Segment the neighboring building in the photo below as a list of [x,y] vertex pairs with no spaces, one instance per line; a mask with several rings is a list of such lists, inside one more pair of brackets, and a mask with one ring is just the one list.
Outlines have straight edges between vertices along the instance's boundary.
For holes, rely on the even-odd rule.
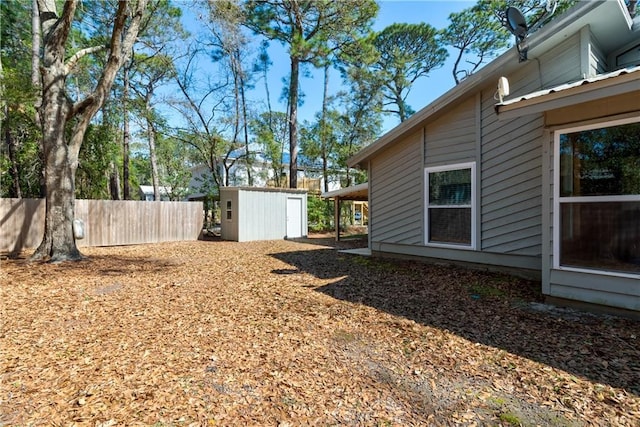
[[[140,200],[147,201],[154,201],[154,187],[151,185],[139,185],[139,192]],[[169,201],[172,189],[169,187],[164,186],[160,186],[159,190],[161,201]]]
[[[557,300],[573,300],[640,311],[640,17],[632,18],[623,1],[582,1],[528,38],[528,60],[520,63],[517,48],[512,48],[350,159],[349,164],[367,169],[369,180],[369,246],[373,253],[387,253],[515,271],[542,280],[542,293]],[[512,93],[503,103],[496,99],[499,77],[507,76]]]
[[[275,182],[273,168],[269,162],[257,155],[251,166],[251,172],[253,187],[270,188],[287,188],[289,184],[288,171],[289,153],[283,153],[283,173],[279,184]],[[226,160],[229,167],[225,168],[221,160],[218,173],[223,183],[228,180],[229,186],[238,187],[249,186],[248,171],[247,163],[238,158],[230,158]],[[212,189],[216,187],[210,168],[202,164],[191,169],[192,177],[190,183],[191,192],[188,197],[191,200],[202,200],[206,194],[205,188]],[[324,181],[318,168],[300,166],[298,172],[298,188],[307,190],[313,193],[320,193],[324,186]],[[340,188],[340,177],[333,177],[328,186],[330,191]]]
[[307,194],[306,190],[249,187],[222,187],[220,192],[221,208],[221,239],[234,241],[275,240],[307,236],[308,232],[307,217]]

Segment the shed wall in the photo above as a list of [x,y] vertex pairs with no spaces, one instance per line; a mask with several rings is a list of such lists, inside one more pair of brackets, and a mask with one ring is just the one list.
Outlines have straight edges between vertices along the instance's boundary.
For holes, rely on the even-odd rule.
[[239,206],[240,208],[238,241],[265,240],[270,240],[283,239],[286,234],[285,227],[286,219],[286,215],[285,211],[286,203],[282,193],[266,193],[240,190],[239,195]]
[[[287,238],[287,198],[293,198],[300,199],[302,207],[301,216],[302,236],[306,236],[308,232],[307,213],[307,194],[303,191],[278,191],[255,188],[228,187],[221,190],[222,220],[221,239],[234,241],[277,240]],[[232,203],[232,220],[227,220],[225,216],[226,203],[229,199]]]

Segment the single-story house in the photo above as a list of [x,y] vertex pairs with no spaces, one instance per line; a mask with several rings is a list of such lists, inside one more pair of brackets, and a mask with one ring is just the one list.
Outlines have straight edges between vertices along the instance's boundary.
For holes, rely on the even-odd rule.
[[[140,200],[147,201],[154,201],[154,187],[151,185],[139,185],[139,194]],[[161,201],[169,201],[172,190],[171,187],[164,186],[160,186],[159,190]]]
[[[543,294],[558,302],[578,301],[640,312],[640,16],[632,17],[623,0],[582,1],[526,38],[526,45],[512,48],[352,157],[347,163],[368,170],[369,224],[369,247],[373,254],[392,254],[513,271],[541,280]],[[520,50],[527,48],[525,61]]]
[[220,187],[221,213],[221,239],[239,242],[261,240],[273,240],[304,237],[308,236],[307,209],[307,190],[299,189],[265,188],[253,187]]

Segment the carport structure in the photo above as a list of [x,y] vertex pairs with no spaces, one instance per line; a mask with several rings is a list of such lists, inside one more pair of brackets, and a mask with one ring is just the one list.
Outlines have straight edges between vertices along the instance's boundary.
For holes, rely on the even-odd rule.
[[324,193],[321,196],[326,199],[334,199],[334,213],[335,235],[336,240],[340,240],[340,203],[342,200],[355,201],[368,201],[368,182]]

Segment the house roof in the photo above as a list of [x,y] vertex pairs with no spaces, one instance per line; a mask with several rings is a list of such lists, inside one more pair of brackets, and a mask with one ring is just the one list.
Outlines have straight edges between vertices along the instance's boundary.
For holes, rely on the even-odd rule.
[[[151,185],[139,185],[139,187],[140,191],[144,194],[148,194],[153,195],[154,193],[154,187]],[[171,187],[164,186],[160,186],[158,187],[160,195],[167,195],[172,192],[171,191]]]
[[537,113],[551,109],[560,108],[582,102],[586,102],[634,91],[640,91],[640,66],[627,68],[585,79],[530,93],[496,104],[496,112],[501,120],[529,114]]
[[[623,31],[630,30],[635,26],[629,14],[623,0],[602,1],[592,1],[584,0],[579,2],[565,13],[559,16],[527,38],[529,58],[534,58],[545,52],[577,32],[586,25],[590,25],[590,31],[606,50],[616,45],[632,42],[638,35],[638,31]],[[487,84],[491,80],[515,70],[520,66],[516,47],[514,46],[475,73],[470,76],[381,137],[348,159],[347,164],[352,167],[363,165],[373,156],[407,134],[414,131],[427,120],[435,118],[450,106],[463,97]],[[592,18],[597,12],[597,19]],[[640,26],[639,20],[635,27]]]
[[320,194],[324,198],[338,198],[346,200],[368,201],[368,183],[364,183],[344,188]]

